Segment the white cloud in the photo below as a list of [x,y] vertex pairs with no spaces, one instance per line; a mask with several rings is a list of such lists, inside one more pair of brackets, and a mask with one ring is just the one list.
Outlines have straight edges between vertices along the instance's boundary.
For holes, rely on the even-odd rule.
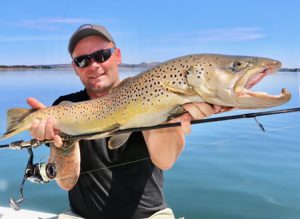
[[49,18],[41,18],[29,20],[24,20],[20,22],[21,26],[23,27],[35,29],[51,30],[55,30],[59,29],[62,25],[70,25],[74,24],[75,25],[79,25],[89,23],[107,23],[114,22],[114,20],[113,19],[99,20],[80,18],[73,18],[55,17],[51,17]]
[[24,36],[21,35],[17,36],[0,36],[0,42],[7,42],[30,41],[56,41],[65,40],[69,39],[69,36],[59,35],[54,35],[48,36],[50,35],[44,36],[36,36],[38,35],[30,36]]
[[51,30],[55,30],[59,29],[59,25],[66,24],[70,25],[71,24],[78,24],[87,23],[90,21],[86,19],[76,18],[68,18],[56,17],[54,18],[42,18],[31,20],[25,20],[20,22],[20,26],[28,28],[36,29]]
[[56,23],[67,24],[76,24],[86,22],[90,21],[89,20],[80,18],[62,18],[56,17],[58,18],[45,18],[41,19],[31,20],[23,21],[25,22],[33,24],[38,23],[54,23],[58,24]]
[[184,43],[188,41],[191,42],[227,42],[248,41],[255,40],[263,38],[268,35],[263,32],[262,28],[256,27],[234,27],[232,28],[222,28],[208,29],[188,32],[172,33],[165,36],[157,36],[144,40],[150,43],[160,42],[163,43],[167,42]]
[[49,35],[49,31],[59,33],[62,29],[67,29],[66,26],[70,27],[72,25],[78,26],[83,24],[90,23],[111,23],[116,21],[115,19],[97,20],[78,18],[51,17],[47,18],[41,18],[29,20],[22,20],[15,22],[4,22],[6,23],[0,21],[0,26],[6,26],[15,27],[32,30],[35,29],[40,30],[45,34],[26,35],[19,35],[0,35],[0,42],[6,42],[29,41],[50,41],[65,40],[69,40],[70,34],[66,35],[62,34],[63,35]]
[[254,40],[258,39],[263,38],[267,35],[263,33],[261,28],[255,27],[235,27],[233,28],[221,28],[205,30],[199,31],[195,33],[195,38],[200,41],[245,41]]

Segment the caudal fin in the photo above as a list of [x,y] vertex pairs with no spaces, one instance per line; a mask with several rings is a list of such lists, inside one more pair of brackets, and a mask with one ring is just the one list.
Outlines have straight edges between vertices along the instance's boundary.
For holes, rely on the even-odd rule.
[[2,140],[10,137],[14,135],[27,129],[25,122],[25,118],[33,112],[36,110],[32,109],[16,108],[14,108],[7,111],[7,129],[6,133],[4,133],[0,140]]

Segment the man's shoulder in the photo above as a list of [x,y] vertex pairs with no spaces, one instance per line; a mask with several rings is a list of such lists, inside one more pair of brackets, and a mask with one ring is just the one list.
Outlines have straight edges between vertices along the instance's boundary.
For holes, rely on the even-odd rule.
[[53,105],[57,105],[62,102],[65,101],[77,102],[89,100],[89,97],[86,91],[87,90],[83,90],[76,92],[61,96],[54,101]]

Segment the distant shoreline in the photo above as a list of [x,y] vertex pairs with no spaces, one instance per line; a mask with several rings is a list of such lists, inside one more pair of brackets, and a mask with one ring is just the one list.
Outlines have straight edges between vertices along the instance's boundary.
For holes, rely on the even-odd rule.
[[[59,69],[72,69],[72,65],[70,64],[56,64],[52,65],[0,65],[0,71],[3,70],[7,71],[12,70],[36,70],[34,69],[41,70],[49,70],[54,69],[52,70]],[[123,63],[118,66],[121,68],[139,69],[142,68],[150,68],[155,66],[159,64],[159,62],[154,62],[148,63],[142,62],[144,63],[136,64],[127,64]]]
[[278,71],[283,72],[300,72],[300,68],[282,68]]
[[[67,69],[72,69],[72,65],[70,64],[56,64],[52,65],[0,65],[0,71],[4,71],[23,70],[44,70]],[[140,68],[147,69],[155,66],[161,63],[159,62],[153,62],[149,63],[143,62],[144,63],[136,64],[127,64],[123,63],[119,65],[120,68],[133,69],[142,69]],[[278,71],[283,72],[300,72],[300,68],[282,68]]]

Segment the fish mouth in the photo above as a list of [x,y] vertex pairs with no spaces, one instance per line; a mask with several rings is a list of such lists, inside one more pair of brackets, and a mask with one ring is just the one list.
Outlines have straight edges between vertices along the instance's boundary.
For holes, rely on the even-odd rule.
[[257,84],[266,76],[267,76],[268,69],[266,68],[264,69],[260,72],[257,73],[250,76],[246,82],[244,89],[249,89],[256,85]]
[[261,108],[277,106],[285,103],[289,101],[291,97],[291,95],[286,88],[282,88],[281,93],[277,95],[272,95],[265,92],[256,92],[249,90],[264,79],[263,78],[271,74],[276,72],[281,67],[281,63],[277,61],[273,61],[272,64],[263,67],[256,71],[249,74],[245,73],[238,81],[235,86],[234,91],[238,98],[238,102],[243,106],[240,108],[255,108],[259,107]]

